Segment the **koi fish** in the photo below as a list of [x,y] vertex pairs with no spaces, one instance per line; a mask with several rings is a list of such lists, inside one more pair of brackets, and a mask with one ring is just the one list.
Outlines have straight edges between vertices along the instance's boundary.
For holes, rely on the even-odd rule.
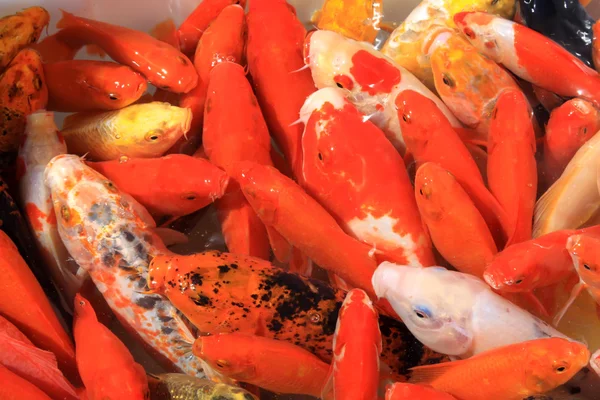
[[[585,345],[560,338],[544,338],[514,344],[484,352],[468,359],[428,366],[412,368],[411,382],[428,384],[437,389],[462,399],[483,400],[493,399],[520,400],[528,396],[545,393],[567,382],[588,363],[590,353]],[[466,382],[479,382],[477,385],[466,384]]]
[[172,154],[161,158],[131,158],[100,162],[86,162],[89,166],[110,180],[119,188],[130,195],[144,207],[154,216],[162,216],[179,217],[190,214],[210,204],[215,200],[223,196],[229,183],[229,179],[226,173],[206,160],[181,154]]
[[373,277],[373,285],[378,296],[388,299],[406,326],[420,342],[438,352],[461,358],[467,358],[488,350],[524,341],[547,337],[566,337],[546,323],[492,291],[488,285],[480,279],[471,275],[449,270],[442,267],[418,268],[384,262],[378,267]]
[[435,261],[431,248],[431,242],[424,230],[413,195],[412,187],[401,157],[379,129],[369,121],[365,120],[353,105],[345,99],[342,89],[328,87],[319,90],[308,97],[300,112],[300,117],[305,126],[302,141],[303,160],[302,165],[302,185],[339,223],[348,234],[372,246],[396,262],[420,266],[434,265]]
[[42,63],[38,53],[30,49],[22,49],[0,75],[0,133],[0,153],[9,153],[17,150],[23,134],[27,115],[46,107],[48,99],[48,89],[45,81]]
[[248,39],[246,53],[248,66],[257,98],[270,132],[274,137],[280,149],[284,155],[296,178],[300,175],[299,170],[301,162],[301,139],[303,128],[298,122],[298,113],[307,97],[316,90],[309,71],[304,69],[302,51],[306,30],[296,15],[294,8],[284,0],[251,0],[247,17],[248,29]]
[[146,374],[143,367],[135,362],[127,347],[106,327],[97,320],[95,311],[89,302],[78,293],[74,301],[75,314],[73,331],[77,348],[77,364],[84,384],[86,388],[86,395],[89,400],[119,399],[125,396],[129,399],[136,400],[143,400],[149,398],[148,384]]
[[544,138],[544,144],[543,159],[545,174],[545,179],[551,184],[555,182],[561,175],[578,150],[600,130],[600,112],[590,102],[577,98],[568,101],[559,107],[552,111],[546,130],[546,134]]
[[48,25],[50,18],[48,11],[41,7],[29,7],[15,14],[6,16],[0,19],[0,31],[3,35],[0,39],[0,71],[4,70],[18,53],[30,44],[37,42],[44,28]]
[[217,18],[226,7],[230,5],[239,4],[241,8],[245,7],[246,0],[207,0],[199,3],[197,7],[192,11],[181,25],[177,31],[179,39],[179,46],[182,52],[186,54],[193,54],[197,47],[199,41],[212,22]]
[[507,68],[518,77],[564,97],[580,97],[593,102],[595,106],[600,107],[600,77],[597,72],[591,69],[557,43],[535,31],[517,23],[488,14],[477,12],[460,12],[453,17],[458,28],[466,37],[481,53]]
[[169,361],[170,368],[197,376],[203,373],[199,360],[190,359],[188,353],[179,345],[193,340],[192,334],[169,301],[159,296],[143,293],[147,288],[147,270],[151,257],[168,252],[163,244],[158,241],[151,230],[155,225],[149,213],[129,195],[119,191],[113,183],[86,165],[79,157],[72,155],[60,155],[50,160],[45,173],[45,182],[51,191],[60,235],[67,249],[76,262],[89,273],[92,279],[121,323],[164,359]]
[[[430,162],[426,162],[418,168],[415,179],[415,187],[414,192],[420,214],[427,227],[435,247],[444,258],[448,262],[459,271],[482,278],[486,266],[492,259],[497,252],[494,240],[485,221],[467,194],[452,174],[437,164]],[[463,251],[467,246],[470,251]]]
[[582,233],[588,234],[600,234],[600,225],[577,230],[562,230],[553,232],[528,241],[514,244],[497,255],[488,266],[484,275],[485,281],[494,289],[504,292],[528,292],[540,287],[550,286],[563,280],[573,273],[571,257],[566,249],[566,242],[571,235]]
[[320,89],[326,87],[338,87],[345,90],[347,99],[354,104],[358,110],[383,131],[397,149],[404,151],[404,142],[402,129],[399,123],[395,105],[396,98],[405,91],[413,90],[432,100],[453,126],[460,127],[461,125],[444,103],[413,75],[367,43],[358,42],[331,31],[312,31],[306,36],[304,51],[305,62],[310,68],[315,85]]
[[508,223],[508,217],[498,202],[485,186],[476,164],[457,133],[433,101],[415,91],[407,90],[398,95],[395,102],[400,123],[406,143],[408,152],[414,157],[418,167],[426,162],[436,162],[452,174],[468,194],[486,222],[500,249],[512,233]]
[[380,25],[383,11],[383,0],[353,0],[355,1],[326,0],[320,10],[315,13],[311,19],[318,29],[333,31],[355,40],[373,43],[375,40],[380,29]]
[[307,350],[289,343],[258,336],[249,335],[241,333],[232,333],[198,337],[195,342],[193,348],[194,354],[220,373],[233,379],[261,387],[274,393],[303,394],[319,397],[326,380],[329,366]]
[[580,227],[593,217],[600,209],[600,194],[597,181],[599,164],[600,140],[600,135],[594,135],[577,150],[560,177],[538,200],[535,207],[533,230],[533,237],[536,238],[558,230],[567,229],[576,229]]
[[553,325],[557,326],[567,311],[579,295],[585,288],[600,307],[600,275],[598,275],[600,266],[600,246],[600,237],[596,235],[584,234],[578,234],[569,237],[566,243],[566,249],[569,253],[573,261],[573,266],[579,277],[579,282],[574,286],[568,299],[561,309],[557,313],[553,321]]
[[491,116],[489,133],[487,174],[489,189],[505,211],[510,221],[511,233],[507,242],[507,246],[531,239],[533,215],[537,194],[538,179],[536,157],[536,139],[534,130],[533,113],[523,93],[519,90],[508,89],[499,95]]
[[438,35],[433,43],[429,45],[430,64],[436,91],[440,97],[452,112],[464,125],[477,131],[479,139],[487,140],[489,125],[493,109],[501,93],[506,89],[520,90],[518,85],[510,74],[493,61],[479,53],[477,49],[461,36],[455,33],[445,32]]
[[[188,93],[182,95],[179,103],[180,107],[189,108],[192,112],[192,119],[189,137],[181,137],[172,149],[186,152],[190,149],[194,149],[199,145],[202,138],[202,133],[205,105],[211,69],[222,62],[235,62],[241,65],[243,61],[247,30],[244,11],[242,7],[234,4],[226,7],[218,15],[202,35],[195,52],[194,59],[194,65],[199,77],[198,85]],[[199,7],[206,3],[211,3],[211,0],[200,3]]]
[[430,89],[434,91],[434,82],[430,65],[425,48],[432,37],[440,31],[452,31],[454,27],[453,16],[458,12],[467,10],[488,12],[506,18],[512,18],[515,13],[516,5],[516,0],[501,0],[493,2],[481,0],[474,1],[466,0],[423,0],[406,18],[401,25],[394,30],[386,42],[382,49],[383,54],[393,59],[397,63],[412,73]]
[[[0,314],[21,330],[34,344],[44,350],[50,351],[55,354],[61,369],[69,378],[76,381],[78,376],[75,359],[75,348],[60,322],[43,290],[19,253],[16,246],[4,232],[0,231],[0,282]],[[18,303],[15,299],[19,299]]]
[[250,400],[258,400],[255,396],[241,388],[221,383],[216,383],[210,380],[197,378],[182,374],[167,373],[158,375],[148,374],[148,382],[151,394],[150,400]]
[[[339,313],[333,340],[333,358],[328,386],[332,386],[334,399],[342,399],[358,398],[365,399],[376,399],[378,390],[380,363],[379,359],[382,351],[382,342],[380,329],[378,321],[378,314],[366,293],[359,289],[353,289],[347,293]],[[324,386],[322,398],[326,398],[327,387]]]
[[547,0],[519,0],[519,10],[525,25],[551,39],[560,45],[592,69],[592,27],[595,21],[588,13],[581,1]]
[[[210,76],[202,136],[203,148],[211,162],[228,172],[237,161],[251,160],[261,164],[272,166],[270,154],[271,146],[269,132],[251,87],[245,76],[244,68],[237,63],[223,62],[213,68]],[[269,260],[269,240],[265,226],[244,196],[236,179],[232,180],[226,194],[216,202],[217,213],[228,250],[233,253],[248,255]],[[237,95],[231,97],[231,92]]]
[[19,187],[21,204],[37,245],[55,284],[60,289],[61,303],[67,310],[72,311],[72,301],[84,282],[87,274],[76,264],[70,260],[70,256],[59,235],[50,192],[44,183],[44,173],[47,163],[53,158],[58,155],[67,153],[67,148],[63,138],[54,122],[54,114],[50,112],[39,111],[28,116],[24,139],[19,150],[18,165]]
[[454,396],[434,389],[427,386],[408,383],[395,383],[389,386],[386,392],[385,400],[411,400],[415,399],[426,400],[457,400]]
[[155,87],[175,93],[187,93],[197,85],[198,77],[191,61],[177,49],[143,32],[115,25],[76,16],[61,9],[63,17],[57,24],[57,28],[71,28],[71,33],[87,44],[93,44],[99,46],[115,61],[120,64],[126,65],[145,76]]
[[[287,342],[302,347],[326,362],[331,362],[335,324],[346,292],[334,288],[324,282],[280,269],[262,259],[213,251],[208,251],[187,256],[157,256],[151,263],[148,282],[151,291],[164,295],[203,333],[213,334],[238,332]],[[411,365],[435,362],[443,357],[422,346],[408,331],[402,323],[381,314],[379,320],[383,341],[382,362],[386,363],[394,373],[403,375]],[[419,356],[412,352],[419,348]]]
[[83,60],[73,60],[60,62],[43,64],[49,93],[48,109],[54,111],[61,111],[74,112],[83,111],[114,110],[126,107],[139,99],[146,92],[147,84],[145,78],[140,74],[129,67],[110,62]]
[[122,156],[133,158],[148,158],[159,157],[171,147],[175,141],[189,130],[191,119],[191,110],[173,106],[168,103],[152,102],[144,104],[135,104],[119,110],[100,112],[86,112],[69,115],[65,118],[62,133],[65,138],[69,152],[81,155],[88,154],[93,160],[100,161],[117,160]]
[[0,397],[4,400],[20,400],[24,399],[33,400],[53,400],[41,390],[27,380],[12,372],[4,366],[0,364],[0,380],[3,384],[0,387]]

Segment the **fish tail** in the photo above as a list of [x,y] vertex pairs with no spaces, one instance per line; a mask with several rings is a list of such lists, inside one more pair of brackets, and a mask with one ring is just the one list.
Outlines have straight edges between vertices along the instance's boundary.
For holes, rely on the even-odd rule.
[[78,22],[74,14],[72,14],[62,9],[58,9],[60,10],[62,14],[62,18],[57,22],[56,26],[58,29],[62,29],[70,27],[78,26]]

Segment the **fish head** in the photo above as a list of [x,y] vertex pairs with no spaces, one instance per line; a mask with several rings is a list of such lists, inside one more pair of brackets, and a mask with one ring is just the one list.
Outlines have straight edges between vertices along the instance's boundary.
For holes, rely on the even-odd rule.
[[566,102],[552,111],[547,127],[547,131],[546,144],[556,151],[563,149],[571,149],[575,143],[580,147],[584,143],[590,139],[600,128],[600,112],[588,101],[578,98],[574,98]]
[[524,292],[533,290],[536,286],[536,282],[540,279],[540,270],[536,258],[536,253],[533,251],[529,251],[529,243],[525,242],[520,244],[514,245],[502,252],[497,254],[487,267],[484,273],[484,280],[494,289],[504,292]]
[[[490,118],[490,124],[494,129],[489,129],[488,154],[492,153],[495,146],[500,143],[508,141],[527,143],[533,155],[536,151],[536,139],[534,129],[534,124],[535,116],[524,93],[519,88],[506,88],[499,93],[495,101],[490,102],[493,106]],[[502,129],[506,126],[511,126],[511,129]]]
[[421,268],[384,262],[375,271],[372,281],[375,292],[378,297],[387,299],[393,308],[414,336],[421,342],[435,351],[445,354],[458,356],[466,353],[470,350],[473,339],[471,320],[473,305],[478,294],[484,290],[489,290],[485,283],[474,277],[440,267]]
[[[102,68],[103,74],[86,75],[85,88],[89,97],[95,99],[99,104],[103,104],[107,110],[123,108],[140,98],[147,88],[147,81],[145,77],[139,73],[134,71],[128,66],[115,64],[110,68],[106,67]],[[106,66],[106,62],[90,61],[85,60],[84,63],[100,63]]]
[[590,358],[590,352],[585,344],[561,338],[554,337],[535,340],[527,343],[529,344],[526,348],[524,363],[524,383],[528,390],[534,393],[544,393],[557,387],[567,382],[589,362]]
[[580,278],[586,284],[595,288],[600,288],[600,237],[588,234],[577,234],[569,237],[566,243],[566,248],[572,258],[574,267]]
[[[229,378],[243,381],[255,378],[256,372],[253,361],[248,355],[252,351],[239,351],[239,347],[235,341],[236,337],[240,337],[244,338],[247,335],[229,334],[218,334],[198,337],[193,345],[193,354],[201,359],[219,374],[226,376]],[[248,344],[245,339],[238,345]]]
[[418,168],[415,178],[415,194],[419,210],[425,222],[432,221],[440,221],[446,212],[445,207],[447,203],[447,193],[451,190],[451,186],[457,184],[455,179],[451,173],[435,163],[431,162],[426,162]]
[[406,144],[408,151],[418,158],[419,154],[427,148],[429,141],[433,139],[440,124],[444,123],[449,124],[446,118],[433,101],[420,93],[412,90],[405,90],[400,92],[396,98],[395,103],[403,138]]
[[503,54],[510,50],[501,47],[501,44],[494,40],[494,31],[506,32],[508,34],[512,34],[513,25],[512,21],[505,20],[484,12],[459,12],[454,15],[453,19],[458,29],[466,38],[475,47],[484,55],[499,63],[510,54]]

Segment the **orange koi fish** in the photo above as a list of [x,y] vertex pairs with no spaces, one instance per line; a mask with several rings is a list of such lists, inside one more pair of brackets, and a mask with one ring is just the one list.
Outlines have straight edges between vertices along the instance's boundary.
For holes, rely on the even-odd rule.
[[0,314],[20,329],[36,346],[55,354],[61,369],[71,380],[76,381],[78,376],[75,359],[75,349],[68,335],[59,321],[51,305],[39,284],[18,251],[16,246],[4,232],[0,230]]
[[[411,383],[423,383],[462,399],[483,400],[495,399],[512,400],[520,400],[528,396],[545,393],[569,381],[589,361],[590,353],[585,345],[561,338],[543,338],[505,346],[479,354],[468,359],[435,365],[412,368]],[[479,382],[475,386],[466,382]]]
[[566,97],[580,97],[590,101],[600,108],[600,75],[558,44],[545,36],[523,25],[485,13],[477,12],[460,12],[453,17],[458,28],[475,47],[484,55],[501,64],[522,79],[542,88]]
[[411,400],[415,399],[424,400],[455,400],[457,399],[453,396],[444,392],[439,391],[427,386],[408,383],[395,383],[389,386],[386,392],[385,400]]
[[537,195],[537,183],[538,179],[536,157],[536,140],[533,122],[533,114],[525,97],[520,90],[509,89],[500,94],[498,98],[492,113],[489,130],[487,175],[490,190],[505,211],[510,221],[511,232],[506,246],[531,239],[534,209]]
[[110,62],[83,60],[73,60],[60,62],[43,64],[48,88],[49,96],[47,110],[74,112],[82,111],[113,110],[125,107],[137,101],[146,91],[147,85],[145,78],[139,73],[129,67]]
[[383,11],[383,0],[326,0],[323,4],[321,10],[316,12],[311,19],[320,30],[327,30],[337,32],[345,36],[355,40],[373,43],[380,29],[380,25]]
[[[187,256],[156,256],[151,264],[148,282],[150,290],[165,296],[204,334],[232,333],[236,332],[288,342],[306,349],[327,363],[332,360],[333,339],[335,326],[345,293],[319,280],[310,278],[278,268],[263,259],[213,251],[208,251]],[[404,375],[411,365],[441,361],[444,357],[424,347],[410,334],[402,323],[381,314],[379,320],[383,342],[382,361],[396,374]],[[418,349],[419,353],[413,353],[414,349]]]
[[202,136],[203,121],[205,110],[205,105],[211,69],[222,62],[234,62],[242,65],[244,56],[244,48],[246,41],[246,26],[244,10],[238,5],[231,5],[224,8],[206,30],[198,43],[194,57],[194,65],[199,77],[198,85],[188,93],[182,95],[179,105],[185,108],[190,108],[193,116],[189,136],[183,137],[173,146],[172,150],[181,149],[186,152],[190,149],[195,149],[200,143]]
[[498,202],[485,186],[476,164],[458,135],[444,115],[439,110],[433,101],[412,90],[407,90],[399,94],[395,102],[400,123],[407,146],[407,150],[412,154],[417,163],[417,167],[429,161],[438,163],[452,174],[471,198],[485,220],[500,249],[512,232],[509,227],[507,215]]
[[430,61],[436,90],[440,97],[452,112],[465,126],[477,130],[480,138],[486,140],[493,108],[501,93],[507,89],[519,90],[519,86],[508,72],[493,61],[479,53],[477,49],[461,36],[454,33],[445,32],[440,34],[434,43],[429,46]]
[[294,8],[284,0],[252,0],[247,18],[248,26],[248,40],[246,54],[250,73],[257,97],[270,131],[293,171],[296,178],[298,178],[301,159],[301,139],[303,128],[298,122],[298,112],[306,99],[315,89],[310,72],[304,66],[302,51],[306,30],[297,17]]
[[[340,310],[333,341],[334,345],[329,385],[333,388],[333,398],[338,399],[376,399],[378,390],[380,365],[379,358],[382,351],[382,341],[377,312],[366,293],[359,289],[354,289],[348,292]],[[323,390],[323,399],[327,390],[327,386]]]
[[63,18],[58,22],[57,27],[73,29],[69,32],[89,44],[94,44],[99,46],[116,62],[130,67],[143,75],[156,87],[165,90],[176,93],[187,93],[197,85],[198,77],[191,61],[182,53],[168,44],[160,41],[145,33],[116,25],[75,16],[62,10]]
[[600,225],[576,230],[560,230],[523,242],[512,245],[498,254],[487,267],[484,276],[486,282],[493,288],[502,292],[527,292],[539,287],[549,286],[559,282],[568,277],[573,273],[571,257],[566,249],[566,243],[569,237],[576,234],[600,234]]
[[[210,75],[202,136],[203,147],[209,159],[219,167],[228,172],[236,162],[247,160],[266,165],[272,165],[270,153],[271,147],[269,132],[251,87],[245,76],[244,68],[237,63],[225,62],[214,67]],[[229,252],[269,259],[269,239],[264,225],[244,196],[237,181],[232,181],[225,195],[216,202],[218,216]],[[237,94],[232,98],[231,93]]]
[[544,138],[544,149],[543,153],[544,157],[545,180],[550,184],[554,183],[560,176],[579,149],[600,130],[600,111],[589,102],[582,99],[576,98],[568,101],[561,106],[552,111],[546,130],[546,134]]
[[[414,191],[420,214],[428,229],[435,247],[448,262],[459,271],[482,278],[486,266],[492,259],[497,252],[494,240],[485,221],[465,191],[451,173],[434,162],[426,162],[418,168],[415,179],[415,187]],[[471,249],[465,252],[465,248]]]
[[153,215],[162,216],[179,217],[190,214],[206,206],[224,195],[229,182],[228,176],[221,170],[206,160],[181,154],[172,154],[161,158],[136,158],[99,162],[86,162],[89,166],[116,184],[119,188],[133,197]]
[[4,400],[21,400],[25,399],[30,400],[53,400],[41,390],[27,380],[12,372],[4,366],[0,364],[0,382],[3,382],[0,386],[0,397]]
[[329,365],[322,361],[310,352],[290,343],[241,333],[232,333],[198,337],[193,346],[193,353],[206,362],[215,370],[230,378],[257,386],[275,393],[294,394],[302,394],[319,397],[326,380]]
[[154,234],[155,223],[150,214],[131,196],[119,191],[111,181],[88,166],[79,157],[72,155],[60,155],[49,161],[45,174],[45,182],[51,192],[60,235],[67,249],[77,264],[89,274],[106,301],[123,326],[157,355],[159,361],[163,361],[166,368],[202,377],[202,368],[199,361],[189,357],[189,352],[179,346],[192,340],[192,333],[167,299],[147,293],[148,267],[151,257],[167,253],[165,246]]
[[197,6],[181,25],[178,30],[179,42],[181,51],[186,54],[193,54],[197,46],[199,41],[209,26],[220,14],[229,5],[239,4],[242,9],[245,7],[246,0],[206,0],[200,2]]
[[79,399],[73,387],[66,379],[58,368],[55,355],[51,352],[42,350],[34,346],[29,339],[7,320],[0,316],[0,364],[22,378],[32,383],[54,399],[75,400]]
[[351,103],[346,100],[343,91],[337,88],[323,88],[309,96],[300,112],[305,128],[302,139],[302,175],[303,187],[335,218],[348,234],[376,248],[378,252],[398,263],[419,266],[435,265],[430,240],[424,230],[414,198],[412,186],[401,157],[380,129],[364,118]]
[[97,320],[95,311],[89,302],[78,293],[75,298],[75,314],[73,330],[77,349],[77,364],[86,390],[87,400],[116,400],[125,398],[135,400],[146,400],[149,396],[147,377],[143,367],[135,362],[127,347],[106,327]]
[[30,44],[37,42],[43,30],[48,24],[50,19],[50,15],[47,10],[41,7],[30,7],[12,15],[8,15],[0,18],[0,30],[2,34],[0,38],[0,71],[4,70],[5,68],[19,52]]

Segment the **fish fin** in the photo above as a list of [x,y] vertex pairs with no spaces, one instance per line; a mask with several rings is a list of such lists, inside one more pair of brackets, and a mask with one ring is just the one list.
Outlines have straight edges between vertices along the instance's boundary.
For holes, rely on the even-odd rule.
[[549,313],[546,308],[533,292],[524,292],[520,294],[525,301],[526,301],[532,306],[534,310],[534,314],[540,315],[544,317],[550,317]]
[[332,361],[329,369],[328,374],[322,389],[321,392],[321,399],[324,400],[334,400],[333,383],[333,377],[334,361]]
[[556,328],[570,307],[574,302],[581,292],[587,285],[581,280],[572,288],[571,293],[568,299],[563,306],[558,312],[555,316],[553,320],[553,324]]
[[270,226],[265,226],[270,244],[274,255],[277,260],[282,263],[287,263],[290,261],[292,252],[292,246],[274,227]]
[[157,227],[152,229],[156,235],[157,234],[166,246],[181,244],[185,244],[189,242],[189,237],[183,233],[170,228],[162,227]]
[[411,373],[409,381],[410,383],[429,384],[433,382],[448,372],[452,368],[457,367],[461,363],[463,363],[467,360],[459,360],[455,361],[448,362],[432,365],[415,367],[410,369]]
[[310,68],[311,67],[307,64],[305,64],[305,65],[298,69],[291,71],[290,74],[297,73]]
[[75,20],[74,15],[62,9],[59,9],[62,15],[62,18],[58,21],[56,25],[57,29],[63,29],[68,27],[77,25],[77,21]]

